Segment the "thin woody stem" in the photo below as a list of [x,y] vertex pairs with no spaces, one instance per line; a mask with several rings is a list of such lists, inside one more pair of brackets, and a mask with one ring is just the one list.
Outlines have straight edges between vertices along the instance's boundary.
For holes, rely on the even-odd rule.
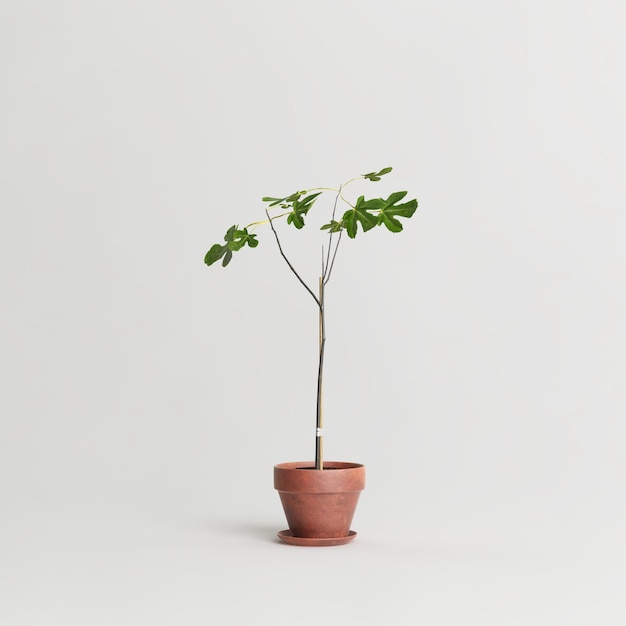
[[[326,337],[325,330],[325,318],[324,295],[325,287],[331,276],[342,235],[344,229],[340,229],[338,239],[333,243],[333,233],[329,232],[329,243],[327,253],[322,246],[321,272],[319,279],[319,295],[317,297],[296,271],[284,252],[277,232],[273,224],[273,219],[284,216],[282,215],[271,218],[266,208],[266,216],[276,240],[281,255],[292,272],[314,299],[319,309],[319,355],[317,385],[316,420],[315,470],[324,470],[323,435],[323,372]],[[357,177],[341,185],[338,190],[332,189],[337,192],[334,203],[331,220],[335,219],[337,205],[340,198],[351,206],[342,195],[343,188],[348,184],[363,177]],[[329,188],[316,188],[316,190],[332,190]]]
[[323,306],[318,298],[300,276],[290,262],[286,256],[282,248],[277,232],[275,228],[267,210],[267,208],[265,211],[272,230],[276,239],[277,244],[281,255],[291,270],[299,281],[310,294],[313,298],[318,306],[319,307]]
[[[323,281],[327,283],[326,276],[326,271],[328,270],[329,266],[331,251],[333,239],[333,233],[332,230],[329,234],[329,243],[326,262],[322,274]],[[335,216],[336,212],[337,204],[342,191],[343,185],[340,185],[335,198],[331,218],[331,223],[335,220]]]
[[323,407],[322,403],[323,389],[323,372],[325,345],[326,340],[325,333],[324,293],[324,282],[321,275],[319,281],[319,358],[317,388],[316,432],[315,467],[318,470],[323,470]]
[[324,281],[324,284],[328,283],[329,280],[332,273],[332,270],[334,266],[336,256],[343,232],[343,228],[339,233],[337,241],[335,245],[335,249],[329,266],[327,266],[327,275]]

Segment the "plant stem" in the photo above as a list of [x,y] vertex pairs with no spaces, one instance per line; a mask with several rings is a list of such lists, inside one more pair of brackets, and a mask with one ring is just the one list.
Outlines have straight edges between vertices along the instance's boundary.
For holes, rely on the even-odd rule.
[[343,228],[339,233],[337,241],[335,245],[335,249],[330,262],[330,266],[327,265],[327,274],[324,280],[324,284],[328,283],[331,275],[338,249],[341,239],[343,232]]
[[315,467],[318,470],[323,470],[323,407],[322,403],[323,383],[323,372],[325,345],[326,340],[325,333],[324,289],[325,286],[323,277],[320,275],[319,282],[319,358],[317,388],[316,434]]
[[[327,256],[325,264],[322,269],[322,277],[325,283],[327,282],[326,277],[326,271],[328,270],[329,266],[331,251],[333,239],[333,234],[332,229],[329,233],[329,242]],[[343,185],[340,185],[335,198],[332,212],[331,217],[331,223],[335,220],[336,209],[337,207],[337,203],[342,191]]]
[[317,386],[316,431],[315,468],[323,470],[323,437],[322,433],[323,423],[322,390],[325,338],[324,291],[325,282],[323,277],[325,273],[324,258],[324,252],[322,248],[322,270],[319,279],[319,297],[314,294],[299,275],[284,253],[279,237],[266,208],[266,214],[276,240],[281,255],[291,270],[305,288],[311,295],[317,304],[319,311],[319,357]]
[[304,194],[314,191],[334,191],[334,192],[338,191],[337,189],[328,187],[316,187],[318,188],[313,188],[303,191],[303,195]]
[[[258,226],[263,225],[271,221],[268,218],[267,220],[254,222],[251,223],[246,225],[246,228],[255,228]],[[276,215],[270,219],[278,219],[283,217],[289,214],[289,212],[285,212],[279,215]],[[267,214],[267,209],[266,212]]]
[[300,276],[294,268],[284,253],[277,232],[275,228],[267,210],[267,208],[265,211],[272,230],[274,234],[280,253],[283,258],[291,270],[299,281],[310,294],[313,298],[318,306],[319,307],[323,306],[318,298]]
[[[333,232],[329,233],[329,244],[326,259],[322,246],[322,261],[321,274],[319,278],[319,293],[317,297],[299,275],[286,256],[282,248],[278,234],[273,224],[273,219],[283,216],[270,217],[268,210],[266,209],[266,216],[276,240],[280,253],[290,269],[300,282],[311,295],[317,304],[319,312],[319,355],[317,385],[315,467],[318,471],[323,469],[323,372],[326,337],[325,332],[325,312],[324,303],[325,287],[331,275],[343,231],[340,231],[331,255],[333,240]],[[334,203],[331,220],[334,220],[339,198],[345,201],[342,195],[342,189],[349,183],[359,178],[355,178],[340,186],[338,190],[332,189],[337,192]]]
[[350,202],[345,199],[342,193],[343,188],[347,186],[349,184],[357,180],[363,179],[363,176],[359,176],[351,179],[341,185],[339,191],[339,195],[343,201],[351,207],[354,208],[354,207]]

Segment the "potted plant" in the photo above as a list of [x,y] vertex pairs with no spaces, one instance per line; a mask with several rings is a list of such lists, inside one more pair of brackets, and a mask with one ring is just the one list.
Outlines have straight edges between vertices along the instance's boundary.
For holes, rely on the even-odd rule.
[[[359,496],[365,485],[365,467],[358,463],[325,461],[323,453],[323,377],[326,340],[325,290],[332,274],[338,250],[344,233],[351,239],[378,226],[385,226],[392,234],[404,230],[400,218],[411,218],[417,209],[417,199],[404,201],[407,191],[393,192],[387,199],[358,197],[353,204],[343,195],[347,186],[359,180],[375,182],[392,171],[391,166],[350,179],[337,188],[321,187],[298,191],[283,197],[264,197],[266,219],[241,228],[237,225],[230,226],[224,237],[224,242],[213,245],[203,259],[208,266],[220,261],[223,268],[229,264],[234,254],[245,247],[256,248],[259,242],[254,231],[262,225],[269,224],[279,252],[290,270],[313,300],[319,312],[319,353],[318,357],[314,462],[278,463],[274,468],[274,486],[278,490],[290,529],[277,533],[284,542],[299,545],[339,545],[351,541],[356,534],[350,527]],[[311,288],[302,278],[285,253],[275,222],[285,219],[287,224],[300,231],[305,225],[305,218],[320,196],[328,191],[334,194],[330,220],[320,228],[326,232],[327,246],[322,248],[322,263],[317,289]],[[342,213],[338,210],[340,203],[346,206]]]

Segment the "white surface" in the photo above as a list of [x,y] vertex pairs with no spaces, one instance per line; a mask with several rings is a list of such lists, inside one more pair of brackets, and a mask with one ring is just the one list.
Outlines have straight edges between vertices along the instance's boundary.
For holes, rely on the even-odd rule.
[[[626,10],[620,2],[269,2],[25,2],[1,4],[0,244],[2,283],[0,438],[0,622],[15,626],[107,624],[339,624],[613,625],[626,622],[625,461],[625,241],[626,49],[622,33]],[[354,522],[359,537],[347,547],[316,549],[285,547],[273,538],[286,525],[270,480],[273,463],[313,456],[317,311],[281,261],[268,232],[259,232],[260,247],[240,253],[227,270],[203,267],[202,256],[233,222],[248,223],[263,216],[259,197],[340,181],[390,164],[394,174],[362,193],[408,189],[421,205],[401,236],[378,232],[343,245],[329,290],[325,442],[328,458],[365,462],[369,481]],[[284,234],[284,244],[308,280],[315,283],[319,252]]]

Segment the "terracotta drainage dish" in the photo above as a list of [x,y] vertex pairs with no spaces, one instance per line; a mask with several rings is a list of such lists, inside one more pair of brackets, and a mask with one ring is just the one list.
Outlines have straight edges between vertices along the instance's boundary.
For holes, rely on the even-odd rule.
[[277,464],[274,468],[274,487],[278,491],[287,520],[289,529],[279,532],[278,536],[283,542],[294,545],[315,546],[328,546],[345,544],[352,540],[357,534],[350,528],[360,494],[365,486],[365,466],[357,463],[324,461],[324,470],[316,470],[313,462],[294,462]]

